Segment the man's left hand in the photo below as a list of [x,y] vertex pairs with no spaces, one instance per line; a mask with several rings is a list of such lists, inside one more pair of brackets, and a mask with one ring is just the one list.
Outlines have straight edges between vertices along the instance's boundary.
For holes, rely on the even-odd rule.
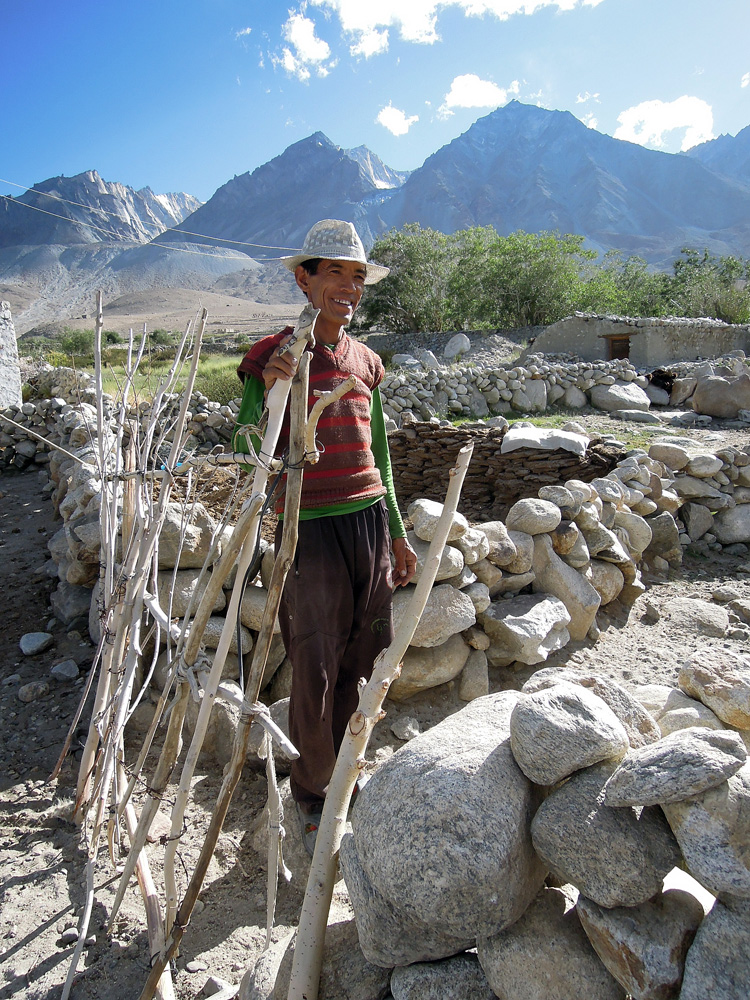
[[392,549],[395,561],[393,576],[394,587],[405,586],[411,581],[415,574],[417,566],[417,556],[405,537],[392,539]]

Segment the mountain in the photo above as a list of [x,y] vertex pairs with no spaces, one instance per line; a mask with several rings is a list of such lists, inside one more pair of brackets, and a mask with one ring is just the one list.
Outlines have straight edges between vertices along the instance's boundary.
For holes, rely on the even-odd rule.
[[120,242],[146,243],[163,231],[181,222],[202,204],[189,194],[155,194],[147,187],[137,191],[123,184],[104,181],[93,169],[70,178],[58,176],[39,183],[19,197],[0,199],[0,247],[53,244],[67,246],[84,244]]
[[737,180],[746,185],[750,185],[750,125],[733,137],[725,133],[714,139],[693,147],[684,154],[698,160],[705,166],[719,174]]
[[184,230],[207,235],[215,242],[272,259],[300,247],[309,228],[321,218],[338,218],[354,222],[365,244],[371,244],[384,228],[378,217],[377,207],[389,198],[406,176],[390,169],[363,145],[352,150],[341,149],[319,131],[290,146],[281,154],[252,172],[236,176],[225,184],[180,226],[175,227],[159,237],[159,244],[175,240],[204,241],[202,237],[186,236]]
[[589,245],[601,250],[614,248],[641,255],[653,263],[668,264],[684,245],[708,247],[719,253],[750,251],[750,188],[720,176],[695,159],[651,150],[590,130],[568,112],[549,111],[514,101],[475,122],[466,132],[430,156],[403,184],[380,211],[383,222],[399,227],[411,221],[449,233],[469,226],[492,225],[503,235],[521,229],[533,232],[547,230],[583,234]]
[[162,287],[212,291],[262,303],[295,303],[300,295],[278,258],[300,247],[311,224],[325,217],[354,221],[367,247],[387,229],[413,222],[449,233],[473,226],[493,225],[499,232],[554,230],[583,235],[591,248],[637,254],[656,266],[668,268],[684,246],[750,257],[750,127],[676,155],[652,150],[590,130],[570,114],[512,102],[480,119],[410,173],[392,170],[364,145],[344,150],[319,131],[297,142],[265,164],[225,182],[204,205],[187,195],[158,195],[103,181],[95,171],[47,180],[17,199],[0,199],[0,290],[19,288],[16,325],[19,332],[41,322],[76,315],[98,286],[108,298]]

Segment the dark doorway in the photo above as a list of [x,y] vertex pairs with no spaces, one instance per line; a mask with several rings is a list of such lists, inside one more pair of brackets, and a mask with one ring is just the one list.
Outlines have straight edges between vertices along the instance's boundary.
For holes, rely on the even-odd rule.
[[617,335],[606,338],[608,342],[608,360],[627,359],[630,357],[630,337],[627,335]]

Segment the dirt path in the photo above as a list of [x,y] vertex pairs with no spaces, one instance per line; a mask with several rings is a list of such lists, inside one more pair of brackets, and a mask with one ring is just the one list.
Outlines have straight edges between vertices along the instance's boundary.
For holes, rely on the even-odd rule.
[[[74,930],[82,907],[85,857],[76,828],[67,821],[78,752],[69,757],[56,784],[46,784],[80,696],[83,676],[93,652],[87,636],[52,623],[54,645],[44,653],[24,657],[17,644],[24,633],[45,630],[52,616],[47,597],[54,582],[44,572],[47,539],[58,529],[38,471],[0,477],[0,566],[5,622],[0,650],[0,715],[2,722],[0,765],[0,998],[58,999],[73,952]],[[178,1000],[199,996],[210,974],[236,984],[263,948],[265,929],[265,856],[255,848],[263,845],[254,832],[265,802],[265,777],[249,766],[242,778],[174,972]],[[690,559],[667,580],[649,580],[649,590],[628,614],[617,603],[599,614],[600,641],[571,643],[547,662],[574,665],[610,676],[629,685],[654,682],[674,683],[681,661],[705,640],[699,629],[670,612],[669,602],[678,597],[697,597],[710,601],[719,587],[733,586],[739,597],[750,600],[750,557],[718,555],[714,560]],[[149,968],[149,952],[140,895],[131,887],[111,938],[104,930],[113,894],[113,870],[104,850],[96,874],[96,903],[80,973],[72,994],[73,1000],[99,1000],[115,996],[127,1000],[138,997]],[[413,716],[423,730],[462,706],[452,683],[399,705],[388,702],[388,717],[379,727],[367,756],[374,766],[401,745],[389,728],[400,716]],[[221,779],[221,768],[207,760],[202,761],[194,782],[194,804],[179,853],[180,889],[184,888],[198,852]],[[291,810],[285,851],[294,878],[280,885],[276,936],[295,924],[308,871]],[[491,670],[492,690],[520,686],[534,668]],[[83,675],[75,682],[56,682],[49,675],[52,664],[74,658]],[[18,699],[19,687],[40,678],[48,683],[49,691],[28,704]],[[747,649],[747,630],[730,637],[713,640],[739,652]],[[158,883],[163,851],[158,843],[148,848]],[[341,882],[334,900],[336,914],[345,915],[349,906]]]

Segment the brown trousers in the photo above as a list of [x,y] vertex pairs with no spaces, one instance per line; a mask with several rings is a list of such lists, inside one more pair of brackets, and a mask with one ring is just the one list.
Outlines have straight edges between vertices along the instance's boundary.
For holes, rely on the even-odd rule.
[[[291,768],[292,795],[306,812],[320,810],[347,724],[358,703],[358,680],[370,677],[375,657],[393,641],[390,547],[387,507],[382,500],[362,511],[299,522],[298,548],[284,588],[279,614],[282,635],[292,666],[292,688],[289,714],[290,736],[301,755]],[[276,537],[278,551],[281,524]]]

